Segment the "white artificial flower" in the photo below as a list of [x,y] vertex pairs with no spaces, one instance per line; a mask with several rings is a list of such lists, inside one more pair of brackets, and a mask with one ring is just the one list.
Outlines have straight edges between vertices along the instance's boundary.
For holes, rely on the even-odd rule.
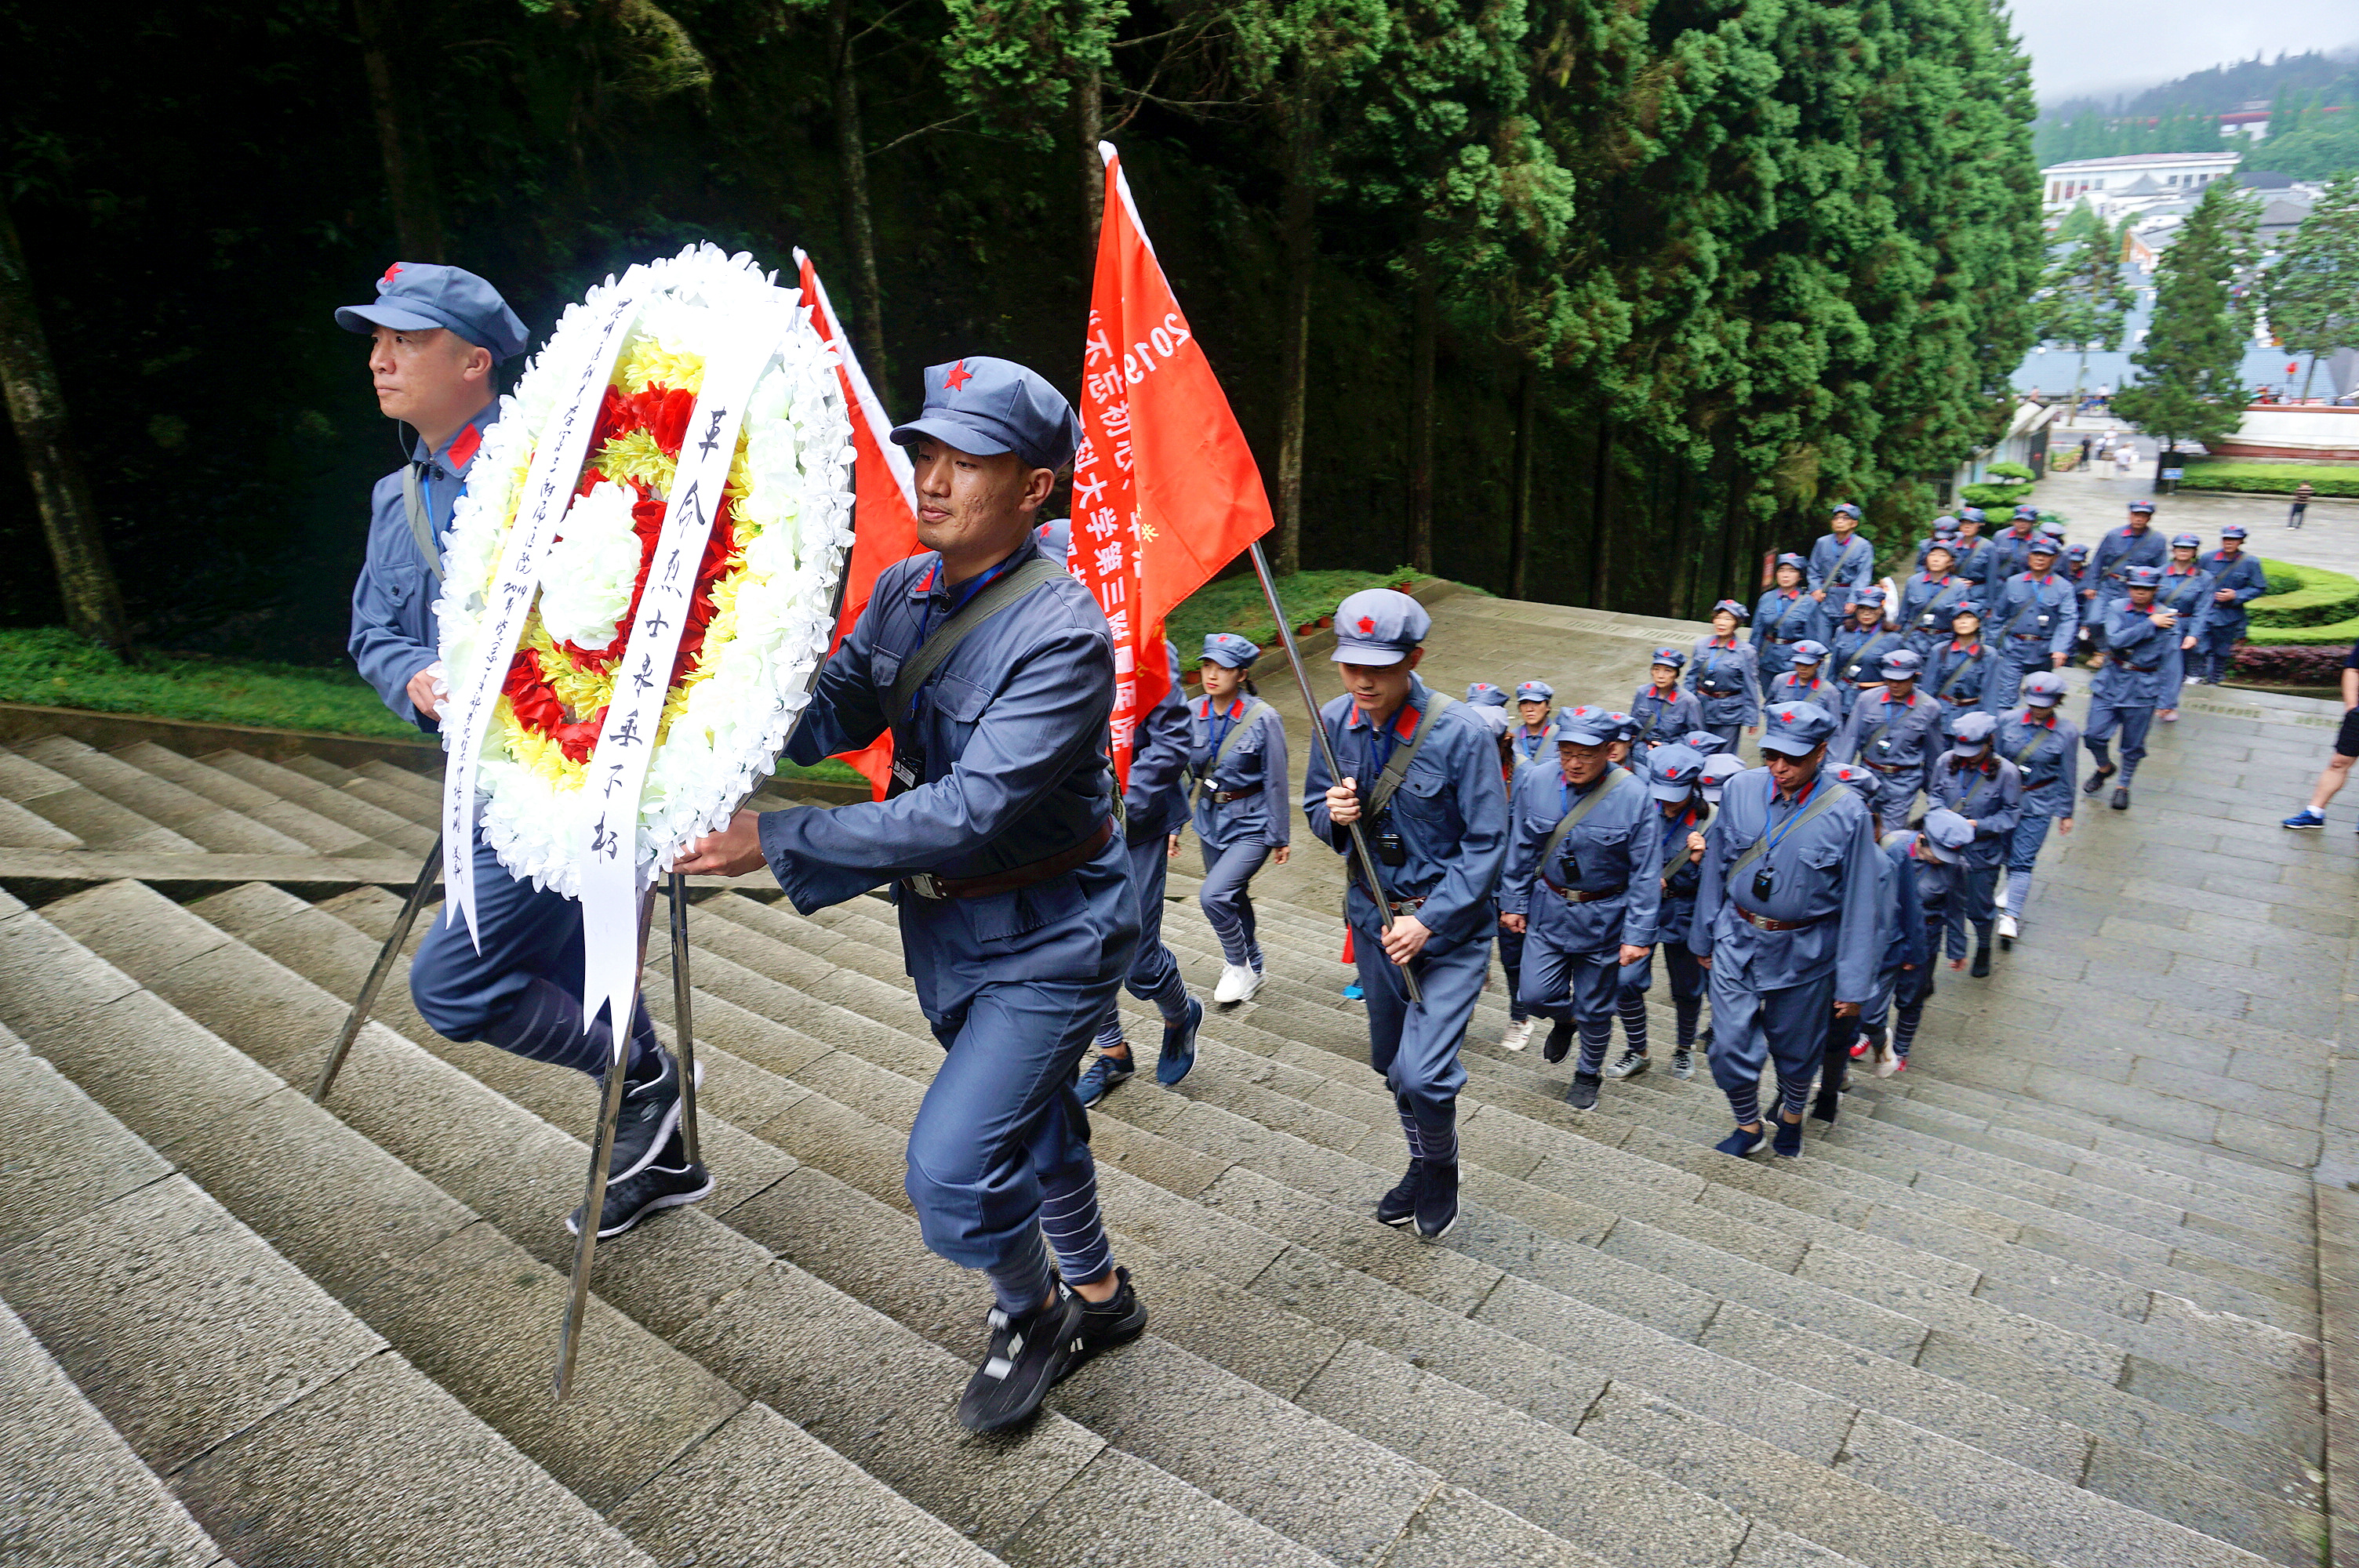
[[543,568],[539,608],[543,623],[554,638],[592,652],[608,649],[629,606],[640,559],[640,541],[632,525],[636,493],[625,486],[605,481],[574,501],[561,523],[559,539],[549,547]]

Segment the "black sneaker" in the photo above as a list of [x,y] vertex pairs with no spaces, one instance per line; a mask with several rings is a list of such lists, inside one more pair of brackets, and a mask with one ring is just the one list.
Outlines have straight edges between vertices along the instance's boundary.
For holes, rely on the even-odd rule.
[[2127,785],[2124,785],[2114,788],[2109,803],[2112,809],[2118,811],[2125,811],[2131,804],[2131,793]]
[[[603,1198],[598,1236],[601,1240],[618,1236],[660,1210],[696,1202],[712,1195],[716,1186],[705,1167],[687,1161],[682,1141],[675,1133],[653,1160],[633,1176],[619,1182],[610,1177]],[[569,1232],[579,1235],[582,1210],[579,1205],[565,1221]]]
[[[677,1060],[669,1051],[657,1047],[658,1071],[643,1078],[628,1078],[617,1119],[609,1181],[611,1185],[637,1175],[661,1152],[679,1127],[680,1083]],[[701,1087],[701,1065],[697,1083]]]
[[1821,1085],[1809,1113],[1810,1118],[1830,1125],[1834,1124],[1838,1119],[1841,1099],[1841,1088],[1830,1089]]
[[1036,1411],[1050,1388],[1070,1370],[1081,1352],[1083,1307],[1079,1298],[1060,1286],[1052,1302],[1027,1314],[1012,1316],[995,1306],[987,1316],[992,1333],[988,1356],[971,1379],[956,1410],[959,1422],[969,1430],[980,1433],[998,1430],[1023,1421]]
[[1114,1295],[1103,1303],[1092,1303],[1071,1292],[1083,1309],[1075,1354],[1059,1377],[1060,1380],[1093,1357],[1138,1337],[1147,1325],[1147,1312],[1133,1287],[1127,1268],[1116,1267],[1118,1288]]
[[1545,1041],[1542,1054],[1545,1062],[1551,1064],[1560,1063],[1567,1058],[1575,1036],[1575,1024],[1570,1021],[1553,1021]]
[[1798,1157],[1801,1152],[1803,1138],[1803,1123],[1799,1120],[1789,1123],[1785,1120],[1783,1110],[1779,1108],[1767,1113],[1767,1120],[1774,1129],[1773,1150],[1777,1155],[1789,1158]]
[[2093,771],[2090,777],[2082,785],[2082,792],[2093,796],[2102,792],[2105,781],[2113,777],[2117,770],[2113,766],[2104,766]]
[[1397,1227],[1408,1224],[1414,1216],[1423,1184],[1424,1162],[1413,1159],[1402,1179],[1378,1200],[1375,1214],[1381,1223]]
[[1568,1104],[1576,1110],[1593,1109],[1598,1104],[1602,1075],[1576,1072],[1565,1098]]
[[1440,1240],[1453,1228],[1459,1218],[1459,1164],[1429,1163],[1425,1166],[1415,1208],[1416,1229],[1421,1239],[1430,1242]]
[[1647,1071],[1651,1065],[1650,1056],[1645,1052],[1626,1049],[1622,1056],[1606,1067],[1604,1076],[1619,1079],[1634,1076]]

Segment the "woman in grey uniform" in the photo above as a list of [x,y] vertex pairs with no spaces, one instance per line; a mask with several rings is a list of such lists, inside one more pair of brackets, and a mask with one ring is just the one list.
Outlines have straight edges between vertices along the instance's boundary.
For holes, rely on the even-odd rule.
[[[1288,762],[1285,732],[1276,710],[1257,697],[1248,672],[1261,651],[1250,639],[1233,633],[1212,633],[1204,639],[1201,666],[1203,695],[1190,704],[1192,824],[1198,836],[1204,869],[1199,903],[1222,945],[1225,965],[1213,994],[1216,1004],[1235,1004],[1251,999],[1263,984],[1263,955],[1256,937],[1255,914],[1249,895],[1250,880],[1272,855],[1283,866],[1290,854],[1288,819],[1284,801]],[[1169,850],[1176,858],[1180,839],[1175,831]]]

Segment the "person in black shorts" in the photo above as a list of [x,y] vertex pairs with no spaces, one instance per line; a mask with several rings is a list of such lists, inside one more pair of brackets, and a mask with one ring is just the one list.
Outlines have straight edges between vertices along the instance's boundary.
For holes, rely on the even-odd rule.
[[2282,821],[2283,827],[2299,829],[2319,828],[2324,827],[2326,806],[2342,788],[2359,756],[2359,644],[2355,644],[2345,659],[2340,676],[2341,696],[2345,708],[2332,756],[2317,780],[2309,806]]

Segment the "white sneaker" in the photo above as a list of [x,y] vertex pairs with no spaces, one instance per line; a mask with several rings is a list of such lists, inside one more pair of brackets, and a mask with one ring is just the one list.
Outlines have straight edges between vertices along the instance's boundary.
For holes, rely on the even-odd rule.
[[1248,966],[1226,964],[1214,989],[1213,1000],[1218,1005],[1231,1005],[1247,1000],[1256,994],[1263,983],[1263,976]]
[[2003,913],[1998,917],[1996,924],[1996,934],[2000,938],[2011,941],[2018,935],[2019,932],[2017,921],[2011,913]]
[[1498,1044],[1506,1050],[1520,1052],[1527,1048],[1534,1027],[1534,1021],[1530,1019],[1508,1022]]

